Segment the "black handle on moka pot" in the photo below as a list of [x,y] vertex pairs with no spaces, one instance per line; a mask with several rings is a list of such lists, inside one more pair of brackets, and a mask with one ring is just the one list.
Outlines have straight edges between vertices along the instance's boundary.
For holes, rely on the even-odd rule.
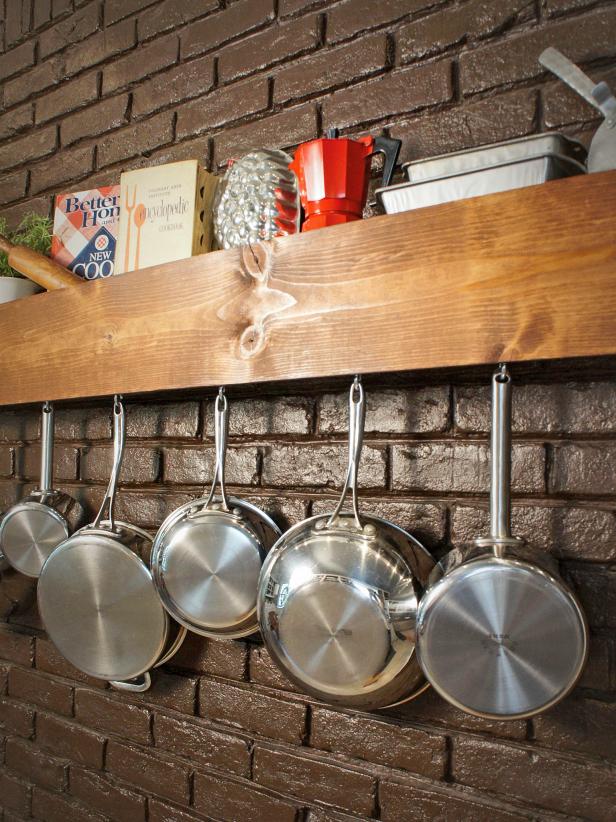
[[384,164],[381,185],[383,187],[390,184],[398,158],[402,142],[397,139],[381,136],[377,136],[374,141],[373,155],[379,153],[384,155]]

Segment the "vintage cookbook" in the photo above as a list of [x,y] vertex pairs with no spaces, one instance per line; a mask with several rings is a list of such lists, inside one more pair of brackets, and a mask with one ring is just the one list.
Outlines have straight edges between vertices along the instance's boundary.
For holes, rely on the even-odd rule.
[[120,224],[116,258],[115,275],[185,258],[212,250],[212,203],[216,187],[217,178],[205,170],[197,160],[187,160],[123,173],[120,178],[121,200]]
[[54,260],[85,279],[90,280],[107,277],[114,273],[114,262],[120,210],[120,187],[116,185],[84,191],[56,195],[51,255]]

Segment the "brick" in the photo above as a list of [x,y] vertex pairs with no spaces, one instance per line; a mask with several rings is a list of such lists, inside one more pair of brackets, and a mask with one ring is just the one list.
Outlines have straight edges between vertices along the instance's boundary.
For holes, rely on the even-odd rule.
[[74,763],[99,770],[103,767],[103,757],[105,741],[105,737],[81,727],[78,725],[38,711],[36,718],[36,744],[49,750],[59,756],[68,758]]
[[106,66],[103,73],[103,95],[106,95],[130,83],[151,75],[177,62],[178,40],[176,36],[169,36],[150,44],[138,48],[127,55],[119,58]]
[[5,53],[0,56],[0,78],[3,80],[28,68],[35,64],[35,58],[34,41],[28,41]]
[[32,812],[36,819],[44,820],[44,822],[108,822],[101,815],[78,804],[69,800],[65,795],[52,794],[35,786],[32,797]]
[[593,5],[594,0],[544,0],[543,6],[544,12],[547,16],[553,16],[567,13],[567,12]]
[[275,664],[264,646],[258,645],[252,645],[250,649],[250,680],[255,683],[272,688],[297,692],[298,688],[286,678],[286,677]]
[[[89,37],[80,44],[72,47],[63,55],[64,59],[66,76],[70,76],[78,72],[131,49],[136,43],[136,28],[134,20],[124,20],[116,25],[107,27]],[[105,6],[106,14],[109,7],[107,2]]]
[[230,129],[215,137],[215,161],[219,166],[232,158],[254,149],[271,148],[280,148],[287,149],[301,142],[315,138],[317,134],[316,110],[314,105],[307,103],[260,120]]
[[147,7],[152,5],[157,0],[106,0],[105,5],[105,20],[106,24],[112,23]]
[[472,820],[472,822],[518,822],[529,817],[513,808],[508,811],[505,807],[479,801],[478,797],[464,797],[459,790],[447,790],[433,785],[403,784],[385,779],[381,781],[379,787],[379,796],[382,822],[422,822],[427,819],[439,820],[439,822],[458,822],[458,820]]
[[18,779],[4,772],[0,771],[0,795],[4,809],[8,811],[14,811],[25,817],[30,817],[30,808],[31,794],[30,787]]
[[[123,489],[122,494],[116,499],[116,514],[118,518],[148,528],[154,533],[167,516],[178,507],[194,499],[194,494],[171,494],[165,489],[148,493],[127,489]],[[96,489],[100,492],[96,497],[97,504],[91,506],[95,508],[102,503],[102,489]]]
[[37,669],[59,676],[100,687],[106,687],[106,682],[91,677],[77,669],[63,657],[50,640],[42,637],[37,637],[36,642],[36,665]]
[[93,137],[124,125],[127,119],[126,115],[128,102],[128,95],[122,95],[108,99],[64,119],[61,124],[61,142],[65,147],[85,137]]
[[52,5],[51,12],[52,18],[55,18],[67,12],[72,11],[73,6],[71,0],[52,0],[51,7]]
[[94,691],[89,691],[77,688],[75,692],[75,715],[77,720],[88,727],[106,734],[113,734],[146,745],[150,744],[151,739],[150,726],[150,713],[148,709],[140,706],[120,702],[117,698],[111,698]]
[[72,111],[77,107],[88,103],[96,99],[98,95],[98,83],[97,74],[93,72],[84,75],[70,82],[62,84],[59,88],[49,92],[35,102],[37,124],[45,122],[55,117]]
[[537,102],[537,92],[533,89],[523,89],[492,96],[488,99],[472,102],[465,101],[461,104],[433,114],[423,114],[413,119],[393,124],[389,130],[392,137],[402,140],[400,162],[408,162],[440,154],[528,135],[535,130]]
[[163,0],[140,17],[138,23],[139,39],[145,40],[167,30],[175,28],[207,13],[219,9],[218,0],[190,0],[190,2],[178,2],[178,0]]
[[297,809],[287,801],[254,789],[251,783],[238,783],[227,781],[218,776],[200,773],[196,773],[194,784],[194,804],[197,811],[206,815],[229,820],[242,820],[242,822],[263,822],[270,820],[277,822],[295,822],[297,815]]
[[56,190],[60,187],[66,187],[83,178],[94,169],[94,150],[93,145],[56,153],[49,159],[32,167],[30,189],[31,193],[35,194],[47,190]]
[[316,706],[312,711],[310,747],[373,762],[377,764],[409,771],[436,779],[442,779],[445,774],[446,746],[445,736],[391,722],[384,722],[362,714],[347,714]]
[[4,139],[28,128],[34,124],[34,109],[32,103],[28,103],[14,109],[4,116],[0,117],[0,141]]
[[30,70],[4,83],[4,100],[5,106],[13,105],[22,101],[34,94],[58,83],[63,79],[64,67],[61,60],[53,58],[36,66]]
[[196,817],[192,811],[183,811],[176,807],[151,798],[148,798],[148,818],[149,822],[194,822],[203,818],[201,817]]
[[[545,125],[550,128],[557,128],[564,125],[601,119],[600,113],[575,92],[563,83],[558,81],[543,85],[541,92],[543,101],[543,109]],[[612,68],[592,69],[588,73],[595,82],[606,81],[611,88],[616,84],[616,69]]]
[[303,12],[318,4],[320,0],[279,0],[279,17],[291,16],[297,13]]
[[251,78],[245,81],[226,86],[178,108],[177,134],[179,139],[213,129],[222,125],[266,109],[268,105],[268,82],[266,78]]
[[[416,433],[439,432],[447,430],[449,423],[449,388],[444,386],[406,390],[391,390],[368,392],[366,398],[365,432],[400,433]],[[319,403],[319,432],[325,434],[348,432],[348,392],[336,394],[324,394]]]
[[596,691],[608,691],[613,690],[610,672],[610,658],[613,654],[613,647],[611,641],[604,637],[591,635],[589,639],[589,650],[588,659],[577,686],[581,688],[590,688]]
[[553,456],[548,488],[553,492],[563,492],[571,494],[612,494],[616,492],[616,477],[613,471],[613,461],[616,454],[616,446],[602,441],[595,443],[587,443],[579,444],[571,443],[554,445]]
[[606,628],[616,627],[616,573],[603,569],[595,569],[591,565],[569,568],[566,575],[573,583],[573,587],[579,598],[591,628],[607,627]]
[[3,175],[1,197],[3,202],[7,203],[19,199],[24,196],[26,192],[27,176],[27,171],[23,170],[11,174]]
[[[446,510],[445,506],[426,503],[398,502],[366,499],[362,496],[360,504],[360,512],[377,516],[387,520],[408,531],[426,547],[433,547],[445,541],[446,515]],[[335,505],[335,501],[318,499],[313,502],[311,511],[312,515],[331,513]]]
[[[141,694],[132,694],[134,698],[144,702],[169,708],[179,712],[192,715],[195,709],[197,682],[195,677],[182,676],[158,670],[153,678],[152,685],[148,691]],[[175,665],[175,658],[172,663]]]
[[0,695],[6,695],[8,686],[8,677],[11,665],[6,664],[0,664]]
[[317,16],[310,17],[279,24],[244,39],[239,43],[227,46],[220,50],[218,60],[218,71],[221,82],[226,82],[238,77],[260,70],[315,48],[318,44],[318,35]]
[[445,60],[426,65],[412,66],[388,73],[378,78],[336,92],[323,100],[323,128],[352,126],[372,120],[376,120],[446,102],[452,98],[453,92],[450,61]]
[[281,784],[285,785],[285,792],[303,800],[323,802],[365,816],[372,816],[374,809],[376,784],[373,776],[306,757],[302,757],[263,748],[256,746],[254,755],[253,778],[255,782],[266,787],[275,788]]
[[199,404],[195,402],[181,402],[177,403],[137,404],[127,406],[127,419],[126,432],[128,437],[153,438],[189,438],[197,436],[199,424]]
[[[298,486],[317,486],[340,487],[345,478],[348,461],[348,448],[344,445],[321,445],[309,446],[280,444],[266,449],[263,466],[263,483],[267,485],[289,487]],[[384,485],[386,456],[384,448],[364,444],[358,478],[359,487],[379,487]]]
[[212,768],[245,777],[250,776],[250,753],[247,739],[226,734],[205,725],[201,722],[156,715],[154,725],[154,736],[156,748],[193,761],[197,767]]
[[[160,456],[156,449],[132,447],[125,449],[122,468],[124,481],[135,483],[154,482],[158,476]],[[93,446],[82,449],[81,464],[81,475],[84,480],[106,482],[110,475],[113,459],[113,452],[110,447],[102,446]]]
[[144,165],[159,164],[171,162],[184,161],[187,157],[199,159],[202,165],[208,169],[210,166],[210,144],[211,140],[210,135],[206,133],[205,135],[191,140],[187,140],[169,145],[154,151],[141,161],[138,165]]
[[52,205],[51,197],[47,196],[39,196],[41,197],[32,198],[12,206],[2,208],[2,215],[7,221],[8,228],[17,228],[25,216],[31,213],[35,213],[44,216],[49,217]]
[[[166,482],[186,484],[205,484],[213,481],[215,456],[213,447],[209,446],[200,449],[167,447],[163,449],[164,478]],[[226,482],[230,484],[246,485],[255,484],[258,479],[257,456],[257,449],[253,447],[234,448],[227,449],[226,460]]]
[[[256,399],[232,400],[229,413],[229,436],[280,434],[310,434],[314,411],[313,402],[303,397],[273,397],[265,399]],[[214,402],[209,400],[206,406],[204,423],[205,433],[208,437],[214,437]]]
[[9,477],[13,474],[14,450],[12,448],[5,447],[0,449],[0,476]]
[[173,137],[172,118],[172,112],[165,112],[148,120],[136,123],[102,138],[98,145],[98,161],[100,168],[138,155],[147,155],[150,151],[172,141]]
[[577,751],[612,760],[616,759],[616,739],[613,733],[616,709],[615,704],[592,699],[569,698],[533,720],[536,742],[548,748],[563,751],[568,750]]
[[35,29],[43,25],[51,19],[51,0],[34,0],[33,7],[33,25]]
[[386,35],[376,34],[337,48],[321,52],[284,67],[276,73],[274,84],[274,103],[282,103],[308,96],[342,85],[346,85],[359,79],[376,73],[385,68],[387,59]]
[[461,87],[464,94],[477,92],[510,82],[535,78],[545,71],[538,61],[539,54],[549,45],[565,51],[570,59],[577,63],[609,57],[615,54],[616,47],[611,34],[616,24],[616,8],[607,8],[600,14],[589,13],[573,19],[559,21],[548,26],[532,29],[494,44],[488,44],[461,54],[459,62]]
[[[59,445],[54,447],[53,476],[56,481],[73,480],[77,477],[77,459],[78,453],[76,448]],[[40,444],[34,444],[20,450],[17,455],[16,464],[16,472],[22,476],[38,482],[40,475]]]
[[9,768],[21,774],[37,785],[59,791],[64,788],[66,773],[66,762],[40,751],[28,742],[8,738],[5,753],[5,762]]
[[206,56],[175,67],[152,80],[146,82],[133,91],[132,117],[140,117],[159,109],[168,104],[177,103],[205,94],[212,88],[214,81],[214,62],[212,57]]
[[35,131],[25,136],[11,141],[0,146],[0,168],[9,168],[25,161],[30,162],[50,154],[56,149],[56,128],[52,125]]
[[96,31],[99,27],[99,9],[97,3],[90,3],[82,9],[77,10],[67,18],[48,29],[39,36],[39,59],[43,59],[73,43],[80,43],[85,38]]
[[[305,706],[298,702],[284,701],[265,694],[248,687],[242,687],[202,678],[200,685],[200,715],[212,720],[227,723],[254,733],[296,745],[301,745],[305,730]],[[272,723],[272,716],[276,716],[276,722]]]
[[333,42],[355,35],[364,30],[391,23],[408,15],[417,12],[434,4],[434,0],[381,0],[376,4],[370,0],[347,0],[333,8],[328,12],[327,33],[328,42]]
[[[610,412],[616,399],[616,385],[612,382],[588,382],[547,385],[530,384],[515,386],[512,397],[512,429],[514,433],[611,433],[616,431],[616,424]],[[456,429],[467,432],[489,432],[491,400],[489,387],[456,388],[455,417]]]
[[248,648],[245,642],[239,641],[217,640],[203,637],[193,633],[189,632],[182,646],[173,659],[174,667],[183,668],[196,673],[209,673],[229,679],[245,680],[248,661]]
[[[482,443],[426,443],[392,446],[392,467],[393,485],[395,489],[470,492],[487,492],[489,488],[489,445]],[[517,492],[543,492],[545,455],[543,446],[532,444],[514,444],[512,456],[512,491]]]
[[13,2],[7,3],[6,7],[5,26],[5,38],[7,47],[22,38],[22,35],[27,33],[28,29],[27,13],[29,9],[29,2],[24,3],[22,0],[13,0]]
[[34,638],[29,635],[15,631],[7,627],[0,627],[0,659],[8,660],[29,668],[33,665],[34,653]]
[[70,794],[115,822],[138,822],[146,819],[146,801],[145,797],[119,786],[115,785],[101,776],[80,768],[71,766],[70,773]]
[[150,752],[141,751],[110,740],[108,745],[106,759],[106,770],[113,775],[130,783],[137,783],[141,790],[180,803],[188,804],[189,797],[188,770],[172,761],[153,757]]
[[240,35],[244,35],[258,27],[267,23],[274,19],[274,7],[273,0],[241,0],[204,20],[192,24],[181,36],[181,54],[183,59],[212,49]]
[[14,667],[10,670],[9,683],[9,695],[41,707],[46,708],[56,713],[68,716],[72,715],[73,695],[73,690],[70,685],[44,676],[33,670]]
[[[112,434],[111,419],[111,413],[109,409],[105,408],[86,408],[56,409],[55,416],[54,436],[56,440],[98,440],[110,438]],[[63,125],[70,120],[63,121]]]
[[400,28],[397,34],[401,61],[405,62],[441,52],[452,46],[463,43],[469,44],[496,34],[500,35],[514,25],[534,19],[534,6],[527,0],[471,0],[463,5],[438,10],[429,15],[413,21]]
[[[527,748],[507,746],[470,736],[457,738],[454,742],[453,761],[453,776],[456,781],[483,790],[489,791],[536,804],[542,807],[578,816],[590,817],[600,822],[607,822],[611,817],[611,798],[614,794],[616,776],[613,769],[603,765],[558,756],[551,752],[547,754],[540,753],[538,748]],[[507,760],[507,768],[495,768],[493,764],[502,758]],[[575,791],[569,790],[575,784]]]
[[7,734],[10,733],[26,738],[30,738],[33,734],[34,722],[34,711],[29,707],[5,697],[0,697],[0,726]]
[[276,492],[269,495],[254,495],[252,491],[247,489],[247,491],[242,493],[242,497],[247,501],[255,505],[268,514],[279,527],[282,532],[286,531],[289,527],[301,521],[307,517],[308,507],[308,501],[300,497],[294,497],[286,498],[281,496]]

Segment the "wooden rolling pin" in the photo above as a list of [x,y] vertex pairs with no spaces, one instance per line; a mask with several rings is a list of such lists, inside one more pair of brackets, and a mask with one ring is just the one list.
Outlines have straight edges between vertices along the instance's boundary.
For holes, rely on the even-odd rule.
[[7,238],[0,234],[0,250],[8,254],[8,261],[12,268],[47,290],[52,290],[75,286],[84,282],[83,280],[59,264],[40,253],[26,247],[11,243]]

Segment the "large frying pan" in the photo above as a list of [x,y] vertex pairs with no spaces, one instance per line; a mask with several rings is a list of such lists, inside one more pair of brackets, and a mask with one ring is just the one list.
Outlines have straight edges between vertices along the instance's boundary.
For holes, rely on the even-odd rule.
[[511,378],[505,366],[501,366],[492,378],[492,435],[490,515],[491,531],[489,536],[477,539],[469,551],[451,551],[434,569],[428,590],[420,603],[417,623],[419,660],[427,678],[439,694],[452,704],[468,713],[489,718],[512,719],[528,717],[545,710],[560,700],[572,689],[584,666],[587,652],[587,627],[579,603],[559,576],[557,564],[549,554],[532,549],[510,533],[510,474]]
[[[278,540],[264,563],[259,583],[258,612],[262,634],[271,656],[283,672],[303,690],[327,702],[363,709],[381,708],[411,699],[423,691],[427,684],[415,655],[415,624],[417,604],[435,562],[417,540],[397,526],[377,517],[359,513],[357,494],[357,475],[362,443],[365,393],[357,377],[349,390],[349,461],[344,490],[333,514],[315,516],[295,526]],[[341,513],[348,490],[352,491],[353,513]]]
[[77,668],[92,676],[110,681],[115,688],[126,690],[147,690],[150,684],[149,669],[161,665],[177,651],[187,631],[170,620],[158,597],[147,562],[153,539],[146,531],[114,518],[114,502],[124,449],[125,433],[124,409],[119,397],[115,397],[113,409],[114,429],[114,460],[109,484],[100,509],[93,523],[80,530],[59,545],[45,562],[38,584],[39,610],[47,633],[60,652]]

